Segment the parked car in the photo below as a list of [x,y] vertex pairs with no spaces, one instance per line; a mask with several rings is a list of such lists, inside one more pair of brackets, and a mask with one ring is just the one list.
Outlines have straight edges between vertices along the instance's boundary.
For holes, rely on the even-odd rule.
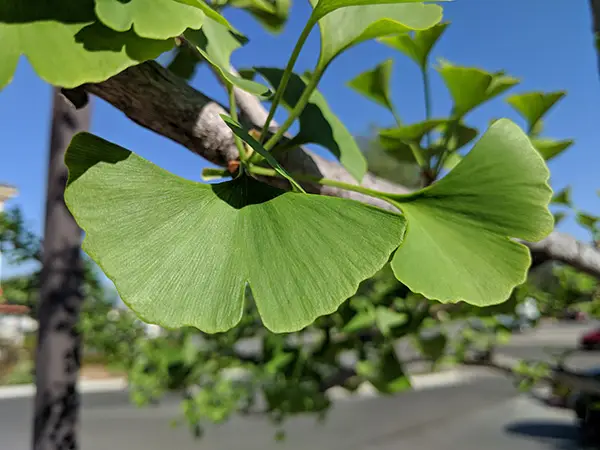
[[600,327],[584,333],[580,339],[579,345],[581,349],[586,350],[600,350]]

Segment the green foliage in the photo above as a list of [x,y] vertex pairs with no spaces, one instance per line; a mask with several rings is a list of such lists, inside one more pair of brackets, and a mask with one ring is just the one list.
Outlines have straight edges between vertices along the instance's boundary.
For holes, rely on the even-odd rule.
[[224,80],[229,83],[256,95],[262,97],[268,97],[271,93],[268,88],[254,81],[246,79],[232,73],[230,67],[230,60],[231,54],[245,43],[246,39],[242,36],[229,29],[224,25],[214,20],[207,18],[201,30],[188,30],[184,35],[190,44],[193,45],[206,61],[213,66]]
[[[124,149],[87,133],[76,136],[67,153],[69,177],[65,200],[86,234],[85,249],[115,284],[121,296],[137,316],[169,328],[159,339],[146,338],[141,323],[130,314],[112,314],[109,302],[93,302],[81,323],[90,347],[128,372],[133,401],[142,406],[172,390],[182,394],[184,415],[193,432],[200,436],[203,422],[223,422],[234,413],[256,411],[254,400],[259,393],[267,405],[261,412],[278,424],[291,414],[325,414],[330,404],[328,389],[335,386],[354,392],[365,381],[386,395],[410,388],[410,366],[393,349],[398,338],[413,337],[423,358],[440,365],[449,355],[460,362],[471,347],[490,348],[508,338],[498,314],[512,314],[531,286],[523,285],[531,259],[527,249],[513,239],[542,240],[551,230],[549,175],[544,162],[571,145],[541,137],[542,117],[558,99],[556,93],[513,96],[509,101],[531,124],[527,135],[507,119],[496,120],[468,153],[466,148],[480,133],[464,121],[467,114],[516,85],[517,80],[504,74],[442,62],[438,72],[451,94],[453,106],[447,117],[432,118],[428,79],[430,52],[448,25],[441,21],[441,7],[416,0],[312,0],[313,10],[284,69],[253,66],[239,75],[230,65],[231,54],[248,41],[218,13],[230,7],[245,9],[273,32],[280,30],[289,14],[288,0],[228,0],[206,4],[199,0],[160,0],[160,11],[143,9],[144,1],[97,0],[37,2],[27,14],[12,0],[0,5],[0,35],[7,44],[0,51],[0,88],[9,82],[20,54],[25,54],[43,79],[65,87],[104,80],[128,67],[176,49],[170,69],[188,79],[199,61],[207,62],[221,81],[230,99],[230,117],[221,116],[233,132],[240,152],[239,170],[211,172],[232,180],[209,185],[183,180]],[[421,67],[427,112],[421,122],[404,125],[397,116],[395,127],[382,129],[377,144],[400,166],[415,171],[423,188],[409,196],[377,191],[352,183],[287,172],[283,156],[298,145],[317,143],[333,153],[356,181],[364,179],[367,159],[317,87],[327,67],[340,53],[373,38],[409,56]],[[289,112],[278,131],[250,130],[245,117],[238,118],[233,92],[234,85],[271,102],[267,124],[281,105]],[[391,60],[349,82],[354,89],[396,114],[390,95]],[[402,215],[351,200],[304,193],[300,182],[358,192],[400,210]],[[3,248],[9,241],[14,257],[39,254],[39,242],[10,225],[0,229]],[[294,65],[313,27],[320,28],[321,52],[313,70],[302,75],[294,73]],[[443,326],[471,315],[481,316],[482,330],[465,329],[455,342]],[[257,351],[242,353],[236,345],[249,338],[261,342]],[[293,186],[290,193],[263,182],[271,177]],[[564,291],[593,288],[570,280]],[[298,120],[300,132],[288,139],[284,134]],[[265,78],[276,92],[252,79],[256,72]],[[350,354],[352,364],[340,362]],[[433,304],[436,299],[453,305]]]
[[475,108],[497,96],[519,83],[517,79],[507,75],[502,71],[492,73],[477,68],[457,66],[443,60],[438,68],[438,70],[452,97],[454,103],[453,110],[453,115],[457,117],[462,117]]
[[[145,320],[171,328],[192,325],[206,332],[225,331],[240,322],[246,283],[252,288],[264,325],[274,331],[293,331],[306,326],[318,316],[332,312],[354,292],[358,283],[380,269],[401,240],[404,232],[404,217],[340,198],[283,192],[245,176],[218,185],[204,185],[180,179],[128,151],[88,134],[80,134],[71,143],[66,158],[70,176],[64,199],[86,234],[83,246],[114,282],[123,300]],[[363,230],[376,228],[379,233],[366,235]],[[147,264],[147,261],[161,261],[160,265]]]
[[39,76],[49,83],[68,88],[75,87],[87,82],[100,82],[135,64],[155,58],[172,47],[174,43],[173,39],[157,40],[144,38],[130,31],[120,32],[112,30],[101,23],[95,16],[93,0],[55,0],[49,1],[37,0],[23,9],[20,0],[4,0],[0,6],[0,35],[3,43],[0,52],[0,89],[7,85],[11,80],[20,56],[25,55]]
[[[332,0],[311,0],[314,8],[312,19],[318,21],[321,34],[321,52],[319,58],[318,67],[323,70],[342,52],[362,42],[391,34],[413,30],[424,30],[434,25],[441,20],[441,8],[436,5],[425,5],[421,3],[407,2],[384,2],[388,4],[373,4],[380,1],[371,1],[351,2]],[[361,5],[350,8],[344,8],[351,3]],[[337,8],[328,12],[333,6],[340,4]],[[344,26],[340,27],[343,22]]]
[[[313,143],[323,146],[333,153],[353,177],[358,181],[362,180],[367,168],[365,159],[353,137],[344,125],[331,110],[326,100],[320,92],[314,89],[306,106],[299,116],[300,130],[292,139],[284,144],[286,148],[292,148],[296,146]],[[292,74],[282,100],[286,108],[293,110],[297,105],[303,92],[307,89],[308,75],[302,77],[296,74]],[[267,79],[274,88],[279,86],[283,76],[283,70],[275,68],[260,67],[255,70]]]
[[97,16],[103,24],[118,32],[126,32],[133,27],[134,32],[141,37],[152,39],[167,39],[182,34],[187,28],[198,29],[202,26],[205,15],[200,9],[191,5],[171,0],[155,0],[152,4],[146,0],[132,0],[125,2],[118,0],[95,0],[95,11]]
[[390,95],[390,85],[393,63],[393,59],[389,59],[379,64],[373,69],[362,73],[348,82],[348,86],[375,102],[380,104],[388,109],[393,113],[394,109]]
[[[530,240],[538,240],[549,233],[553,226],[552,217],[547,208],[552,192],[548,185],[549,171],[524,134],[517,126],[505,119],[495,123],[454,170],[438,182],[414,194],[395,197],[409,224],[404,241],[395,253],[392,264],[396,276],[414,292],[445,302],[463,301],[481,306],[491,305],[505,300],[513,288],[524,281],[530,262],[530,256],[526,247],[507,238],[514,237]],[[472,273],[481,273],[481,277],[472,277]]]
[[422,70],[426,69],[428,64],[431,51],[446,29],[449,23],[440,23],[427,29],[417,31],[411,34],[407,33],[380,38],[379,41],[403,53],[417,63]]
[[522,117],[526,119],[529,131],[535,130],[536,126],[543,116],[560,100],[567,94],[563,91],[546,93],[542,92],[532,92],[517,94],[508,97],[506,100]]

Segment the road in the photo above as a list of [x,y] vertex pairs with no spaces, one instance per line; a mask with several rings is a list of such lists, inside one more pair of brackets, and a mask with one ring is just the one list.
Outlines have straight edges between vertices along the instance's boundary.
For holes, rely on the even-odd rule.
[[[488,450],[527,450],[576,448],[577,431],[570,412],[547,408],[528,396],[518,394],[510,381],[488,371],[480,377],[461,384],[405,393],[395,397],[345,400],[336,402],[324,424],[317,424],[313,418],[303,417],[293,419],[286,424],[287,438],[282,444],[273,440],[275,428],[262,417],[236,417],[223,426],[209,426],[201,441],[194,441],[186,427],[172,428],[168,423],[179,416],[179,407],[176,399],[169,399],[157,407],[138,409],[130,405],[124,392],[85,395],[83,401],[82,428],[82,450],[163,450],[173,448],[179,450],[201,449],[206,450],[302,450],[315,447],[330,450],[395,450],[400,448],[430,450],[480,450],[483,444]],[[10,450],[27,450],[29,446],[32,402],[30,398],[0,400],[0,448]],[[502,350],[515,356],[521,353],[536,358],[544,358],[543,345],[549,344],[559,347],[571,346],[581,330],[571,330],[569,337],[560,327],[545,328],[519,337]],[[600,353],[584,355],[581,365],[600,364]]]

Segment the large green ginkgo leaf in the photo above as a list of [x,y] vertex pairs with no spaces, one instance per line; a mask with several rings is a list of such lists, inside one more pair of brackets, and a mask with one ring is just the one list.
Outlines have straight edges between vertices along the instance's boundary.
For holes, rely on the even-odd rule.
[[[288,145],[299,145],[314,143],[322,146],[328,149],[338,158],[340,162],[356,180],[360,182],[367,170],[366,160],[352,135],[345,126],[331,110],[325,98],[319,91],[314,90],[308,103],[299,117],[300,131],[291,141]],[[307,76],[302,77],[296,74],[292,73],[282,99],[284,106],[291,110],[296,105],[308,83]],[[254,70],[267,79],[272,86],[277,88],[282,80],[283,70],[278,68],[259,67]]]
[[231,72],[230,60],[232,53],[243,45],[248,39],[230,30],[224,25],[207,17],[204,22],[202,29],[198,30],[187,30],[184,35],[197,49],[206,60],[210,64],[215,68],[226,81],[246,91],[261,97],[268,97],[272,92],[265,86],[252,80],[243,78]]
[[50,84],[70,88],[86,83],[103,81],[128,67],[156,57],[173,47],[174,40],[153,40],[141,38],[131,31],[122,33],[112,30],[101,24],[95,16],[93,0],[29,0],[26,5],[20,0],[1,0],[0,5],[0,90],[11,81],[20,56],[25,55],[38,75]]
[[205,332],[227,331],[238,323],[242,315],[246,285],[250,288],[265,327],[275,332],[290,332],[303,328],[319,316],[331,313],[344,301],[356,292],[359,283],[381,269],[402,239],[406,222],[402,216],[346,199],[281,191],[243,175],[230,182],[208,185],[181,179],[126,150],[84,132],[73,139],[66,155],[69,177],[65,198],[68,207],[86,234],[83,247],[115,284],[124,302],[145,321],[172,328],[192,325]]
[[313,19],[320,16],[318,23],[321,34],[321,51],[318,64],[320,68],[324,68],[337,56],[345,50],[359,43],[382,36],[416,30],[426,29],[438,23],[442,17],[442,9],[436,5],[427,5],[413,1],[397,2],[389,4],[377,4],[382,2],[377,1],[347,2],[361,6],[339,7],[321,16],[325,4],[337,2],[310,0],[314,8]]
[[187,28],[198,29],[203,25],[204,13],[199,8],[172,0],[130,0],[125,2],[121,0],[95,0],[95,10],[98,17],[105,25],[117,31],[127,31],[132,28],[138,36],[154,39],[164,39],[177,36],[184,32]]
[[405,240],[396,252],[391,264],[396,277],[416,293],[445,302],[463,301],[480,306],[496,304],[506,300],[514,287],[525,281],[530,262],[528,248],[510,238],[518,238],[530,241],[539,241],[552,231],[553,219],[547,207],[553,194],[548,184],[549,172],[544,162],[527,137],[518,126],[505,118],[495,122],[467,155],[448,175],[429,187],[407,196],[395,196],[408,222]]

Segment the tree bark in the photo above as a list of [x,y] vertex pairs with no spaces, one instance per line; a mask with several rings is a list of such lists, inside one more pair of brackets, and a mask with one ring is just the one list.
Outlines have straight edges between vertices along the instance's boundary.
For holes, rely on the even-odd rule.
[[76,328],[83,299],[82,285],[83,275],[83,264],[80,253],[82,233],[65,205],[63,196],[68,174],[64,161],[65,151],[75,133],[89,128],[90,118],[90,106],[77,110],[67,101],[58,88],[54,88],[51,132],[48,168],[46,209],[38,317],[39,324],[36,360],[36,388],[33,439],[32,445],[34,450],[78,450],[79,407],[80,399],[76,388],[80,364],[81,338]]

